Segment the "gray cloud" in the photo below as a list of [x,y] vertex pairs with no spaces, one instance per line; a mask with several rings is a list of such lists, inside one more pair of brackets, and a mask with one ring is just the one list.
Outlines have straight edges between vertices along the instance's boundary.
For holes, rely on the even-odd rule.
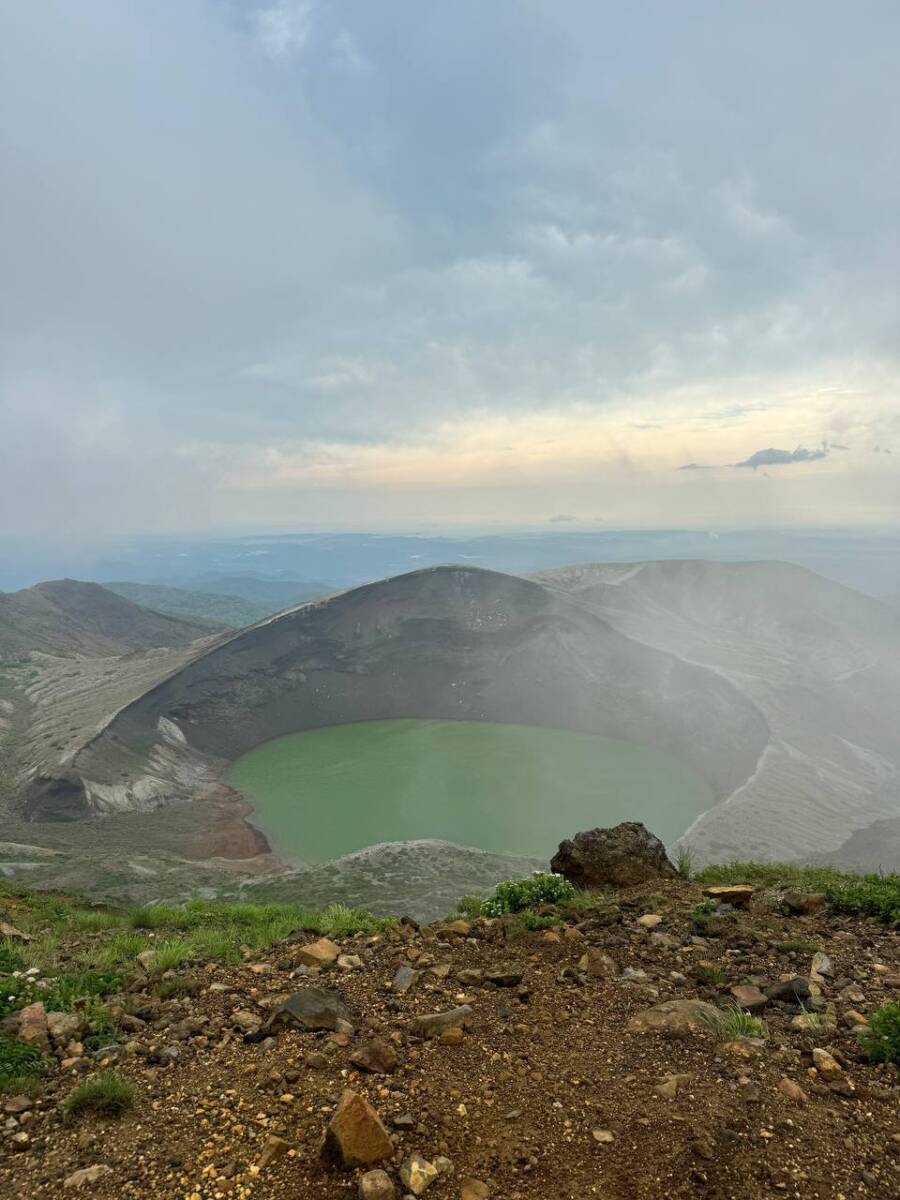
[[827,448],[823,447],[810,450],[803,447],[797,447],[793,452],[770,447],[755,452],[745,460],[734,464],[738,467],[756,469],[763,466],[770,466],[783,465],[800,462],[810,462],[826,458],[828,453]]
[[[232,486],[234,459],[289,446],[355,447],[434,440],[436,430],[487,414],[512,420],[571,407],[590,412],[628,403],[654,409],[634,434],[670,426],[685,460],[714,453],[692,443],[684,391],[721,388],[723,428],[750,410],[730,397],[749,376],[782,444],[797,433],[777,431],[782,376],[829,370],[850,389],[860,362],[884,380],[897,378],[900,176],[891,120],[900,89],[893,60],[900,10],[885,0],[854,14],[836,0],[787,6],[637,5],[460,0],[456,5],[360,4],[354,0],[162,0],[148,7],[105,0],[8,5],[0,54],[0,245],[7,283],[0,301],[0,513],[8,528],[115,523],[135,529],[307,516],[307,500],[252,499]],[[571,500],[539,497],[535,521]],[[368,509],[348,491],[340,502],[350,514]],[[857,423],[815,431],[856,437]],[[624,461],[631,454],[625,433],[614,451]],[[220,459],[190,452],[214,442]],[[667,419],[668,396],[683,397]]]

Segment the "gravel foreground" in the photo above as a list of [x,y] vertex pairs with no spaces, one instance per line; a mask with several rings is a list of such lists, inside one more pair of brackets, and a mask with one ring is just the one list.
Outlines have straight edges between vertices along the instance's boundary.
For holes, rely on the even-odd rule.
[[[76,1027],[31,1011],[32,1037],[46,1040],[52,1067],[32,1095],[5,1094],[0,1160],[0,1196],[36,1200],[75,1197],[187,1200],[320,1200],[362,1196],[377,1200],[427,1194],[430,1200],[655,1200],[684,1197],[737,1200],[786,1196],[817,1200],[900,1197],[900,1073],[895,1065],[868,1063],[856,1032],[875,1009],[900,997],[900,938],[884,924],[820,911],[787,917],[776,893],[757,889],[746,907],[701,911],[701,885],[675,880],[610,894],[582,907],[539,910],[555,927],[529,931],[518,918],[398,925],[379,934],[327,939],[301,932],[236,966],[196,962],[160,974],[149,954],[105,1003],[118,1026],[116,1044],[87,1050]],[[63,1108],[74,1088],[108,1069],[133,1087],[133,1101],[118,1118]],[[333,1027],[309,1031],[277,1013],[285,997],[338,992],[321,1019]],[[764,1037],[747,1037],[709,1016],[706,1005],[729,1017],[737,999],[762,1020]],[[343,1127],[335,1111],[355,1102],[348,1092],[367,1101]],[[72,933],[72,953],[109,935]],[[0,918],[15,924],[15,904],[0,898]],[[462,1010],[432,1025],[415,1018]],[[330,1123],[330,1160],[320,1152]]]

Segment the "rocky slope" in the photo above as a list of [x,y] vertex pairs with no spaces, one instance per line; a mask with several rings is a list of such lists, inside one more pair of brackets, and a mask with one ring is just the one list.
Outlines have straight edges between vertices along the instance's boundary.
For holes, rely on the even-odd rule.
[[[7,1094],[0,1150],[0,1195],[56,1197],[297,1200],[426,1196],[431,1200],[559,1200],[597,1195],[622,1200],[760,1200],[782,1195],[818,1200],[900,1196],[900,1078],[897,1067],[867,1062],[856,1031],[880,1005],[900,999],[900,952],[895,931],[771,890],[744,888],[737,909],[704,900],[701,885],[669,878],[521,916],[394,927],[327,939],[301,931],[226,966],[207,954],[167,971],[173,931],[160,926],[144,952],[95,920],[69,918],[54,966],[39,971],[50,996],[60,971],[137,952],[104,999],[105,1035],[88,1038],[97,1003],[47,1018],[39,1005],[6,1020],[6,1032],[46,1047],[52,1068],[29,1094]],[[71,1101],[77,1086],[103,1069],[114,1071],[125,1112],[116,1119]],[[30,899],[0,900],[0,919],[39,935],[52,916]],[[764,1022],[747,1037],[732,1026],[735,1002]]]

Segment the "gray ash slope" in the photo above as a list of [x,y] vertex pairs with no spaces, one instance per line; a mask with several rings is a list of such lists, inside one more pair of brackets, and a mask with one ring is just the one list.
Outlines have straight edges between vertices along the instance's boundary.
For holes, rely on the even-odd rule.
[[[781,563],[719,563],[689,561],[571,567],[539,576],[545,585],[571,595],[626,635],[716,673],[747,697],[764,718],[771,736],[747,782],[695,823],[686,840],[703,860],[753,856],[770,859],[821,858],[859,868],[896,870],[900,863],[900,617],[891,607],[797,566]],[[882,837],[862,835],[877,822]]]
[[102,721],[94,721],[64,763],[32,765],[24,797],[26,815],[38,820],[143,810],[186,799],[219,780],[226,763],[261,741],[293,731],[367,719],[421,717],[520,722],[600,733],[660,747],[688,760],[710,785],[718,802],[686,835],[702,858],[839,856],[844,843],[876,823],[900,820],[900,636],[896,614],[885,606],[800,568],[770,563],[653,562],[568,568],[527,580],[469,567],[438,567],[403,575],[299,607],[191,652]]

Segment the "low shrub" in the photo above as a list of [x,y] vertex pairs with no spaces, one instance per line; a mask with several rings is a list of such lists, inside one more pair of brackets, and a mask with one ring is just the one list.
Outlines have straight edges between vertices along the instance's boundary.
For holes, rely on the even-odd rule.
[[15,941],[9,938],[0,939],[0,974],[10,974],[15,971],[20,970],[25,966],[26,960],[20,947]]
[[828,905],[833,911],[856,915],[871,916],[888,923],[900,924],[900,875],[880,875],[869,874],[858,876],[849,875],[825,888]]
[[43,990],[40,995],[48,1011],[70,1011],[80,1002],[109,996],[119,990],[123,978],[119,973],[85,970],[61,975],[50,983],[49,988]]
[[863,1046],[871,1062],[885,1062],[900,1065],[900,1002],[888,1002],[873,1013],[870,1018],[869,1028],[864,1030],[860,1035]]
[[[542,904],[565,903],[570,902],[577,896],[574,888],[562,875],[538,872],[524,879],[504,881],[497,885],[492,896],[477,902],[478,912],[471,915],[495,916],[519,912]],[[472,898],[465,898],[467,906]]]
[[19,1091],[24,1090],[28,1082],[33,1080],[43,1072],[44,1060],[41,1051],[33,1045],[8,1038],[0,1038],[0,1092]]
[[67,1116],[75,1116],[87,1112],[91,1112],[104,1116],[119,1116],[130,1109],[134,1102],[134,1089],[130,1083],[114,1071],[108,1070],[99,1073],[79,1084],[68,1096],[63,1104],[63,1110]]

